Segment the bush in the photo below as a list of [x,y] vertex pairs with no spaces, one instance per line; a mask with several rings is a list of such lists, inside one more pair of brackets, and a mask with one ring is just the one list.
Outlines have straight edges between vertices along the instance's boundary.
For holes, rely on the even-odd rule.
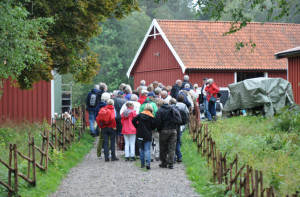
[[284,107],[286,108],[282,108],[278,114],[274,117],[273,121],[273,125],[272,129],[275,130],[277,130],[283,132],[293,133],[300,134],[300,111],[299,107],[289,108],[291,107]]

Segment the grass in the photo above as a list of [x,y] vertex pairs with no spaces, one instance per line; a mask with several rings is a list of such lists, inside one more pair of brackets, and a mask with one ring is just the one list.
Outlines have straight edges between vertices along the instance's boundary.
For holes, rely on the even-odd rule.
[[[19,178],[19,194],[22,196],[28,196],[32,197],[37,196],[47,196],[52,193],[56,191],[62,180],[70,170],[71,168],[75,166],[82,161],[85,155],[91,150],[93,146],[93,142],[94,138],[89,135],[83,135],[80,141],[73,144],[71,148],[64,152],[55,151],[51,156],[54,161],[53,163],[49,162],[48,171],[44,172],[37,168],[37,186],[35,187],[30,186],[28,183]],[[36,136],[36,140],[41,138],[37,137],[39,132],[46,126],[44,125],[31,125],[33,126],[22,125],[25,127],[18,126],[18,128],[4,127],[0,128],[5,132],[0,133],[0,137],[10,140],[9,142],[14,143],[20,144],[17,148],[25,153],[26,147],[21,145],[25,143],[25,139],[27,138],[28,132],[31,132],[32,136]],[[0,141],[1,157],[2,159],[7,157],[6,143]],[[1,180],[7,181],[7,169],[5,169],[3,165],[0,165],[0,174]],[[20,160],[19,163],[19,168],[26,170],[27,162]],[[0,196],[7,196],[7,191],[4,187],[0,186]]]
[[263,171],[264,177],[264,185],[268,187],[270,184],[274,186],[278,196],[283,196],[300,191],[300,154],[299,131],[289,132],[283,132],[278,130],[274,125],[276,123],[276,119],[271,119],[260,117],[241,116],[220,120],[216,123],[210,124],[212,129],[211,135],[216,142],[217,149],[224,153],[224,152],[228,151],[228,161],[231,162],[237,153],[239,156],[239,165],[246,164],[252,166],[257,170]]
[[213,197],[224,196],[224,192],[225,186],[223,185],[218,185],[212,182],[212,169],[209,168],[207,163],[205,159],[197,153],[197,147],[196,143],[192,142],[191,137],[187,130],[183,133],[182,138],[182,145],[181,149],[183,156],[183,164],[185,165],[188,178],[192,181],[191,185],[195,190],[198,193],[202,196],[209,197]]

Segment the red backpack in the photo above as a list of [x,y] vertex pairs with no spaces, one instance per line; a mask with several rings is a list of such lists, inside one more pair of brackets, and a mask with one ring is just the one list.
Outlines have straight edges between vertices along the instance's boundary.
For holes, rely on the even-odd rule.
[[97,118],[99,121],[100,122],[103,124],[108,124],[110,123],[112,119],[111,116],[111,110],[105,107],[102,107],[98,113],[98,117]]

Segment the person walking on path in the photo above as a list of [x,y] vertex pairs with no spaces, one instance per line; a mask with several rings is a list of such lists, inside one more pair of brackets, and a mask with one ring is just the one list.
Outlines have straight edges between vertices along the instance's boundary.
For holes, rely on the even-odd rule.
[[173,86],[170,93],[170,96],[174,98],[177,98],[177,96],[181,88],[182,82],[182,81],[178,79],[177,81],[176,79],[176,82]]
[[172,98],[169,94],[168,96],[168,92],[164,90],[163,90],[161,94],[162,99],[165,101],[165,104],[169,104],[169,102]]
[[110,139],[110,146],[111,154],[112,156],[111,161],[115,161],[120,160],[116,157],[115,150],[115,142],[116,126],[115,115],[116,117],[115,111],[113,105],[114,105],[114,101],[112,99],[108,99],[106,103],[108,104],[100,110],[96,119],[99,126],[102,130],[102,134],[104,139],[104,146],[105,162],[109,162],[109,151],[108,147],[109,141]]
[[175,155],[175,151],[177,139],[177,133],[176,128],[177,126],[173,120],[173,110],[171,106],[167,104],[164,103],[164,100],[160,99],[161,100],[158,100],[157,104],[159,108],[156,114],[155,119],[156,126],[159,133],[160,152],[160,156],[161,164],[158,165],[162,168],[166,168],[173,169],[173,164]]
[[131,161],[135,161],[135,147],[136,133],[136,129],[133,125],[132,120],[136,115],[136,113],[133,109],[134,106],[132,102],[127,102],[126,105],[127,109],[122,113],[121,117],[122,117],[121,121],[122,125],[122,133],[124,137],[125,141],[125,161],[129,161],[129,157]]
[[142,90],[146,90],[147,88],[148,87],[144,84],[146,84],[145,80],[141,80],[140,85],[137,89],[137,91],[140,87]]
[[208,120],[211,121],[213,117],[215,121],[216,119],[216,110],[215,105],[217,98],[217,94],[219,91],[219,89],[212,78],[211,78],[207,80],[208,85],[206,86],[205,91],[207,92],[207,96],[206,96],[208,103],[208,111],[210,112],[207,114],[212,116],[208,116]]
[[121,134],[122,130],[121,118],[121,114],[120,111],[122,107],[127,101],[127,100],[123,98],[124,93],[122,91],[118,91],[117,95],[114,99],[113,97],[114,103],[114,107],[116,111],[116,122],[117,128],[116,132],[117,130],[117,135]]
[[203,78],[203,85],[201,89],[201,92],[199,101],[199,105],[203,103],[204,107],[204,113],[206,118],[208,119],[208,117],[211,117],[210,112],[208,110],[208,104],[207,97],[206,99],[207,94],[205,90],[206,86],[208,85],[207,80],[207,78]]
[[185,75],[183,79],[184,79],[181,86],[181,89],[184,89],[186,84],[189,84],[190,85],[190,89],[193,89],[193,85],[189,82],[189,76],[187,75]]
[[93,89],[88,94],[86,101],[86,106],[87,106],[86,110],[88,111],[89,115],[90,133],[92,136],[96,136],[100,134],[98,133],[97,133],[94,127],[94,123],[95,123],[98,112],[97,103],[97,95],[99,91],[99,85],[95,85]]
[[137,137],[140,150],[140,154],[141,168],[144,168],[146,162],[146,169],[150,170],[151,152],[152,132],[155,128],[153,112],[153,108],[151,104],[147,103],[144,108],[144,111],[139,114],[135,117],[133,118],[132,122],[135,127],[137,130]]

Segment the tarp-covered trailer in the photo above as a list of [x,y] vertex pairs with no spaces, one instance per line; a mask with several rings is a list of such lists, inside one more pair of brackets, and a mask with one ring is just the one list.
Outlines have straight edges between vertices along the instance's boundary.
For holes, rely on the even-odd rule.
[[273,116],[277,112],[283,107],[287,105],[295,105],[294,101],[292,88],[289,82],[281,78],[252,78],[254,79],[249,79],[236,83],[228,85],[230,95],[224,107],[224,111],[230,112],[231,111],[240,110],[244,109],[248,110],[256,108],[263,107],[263,110],[266,116]]

